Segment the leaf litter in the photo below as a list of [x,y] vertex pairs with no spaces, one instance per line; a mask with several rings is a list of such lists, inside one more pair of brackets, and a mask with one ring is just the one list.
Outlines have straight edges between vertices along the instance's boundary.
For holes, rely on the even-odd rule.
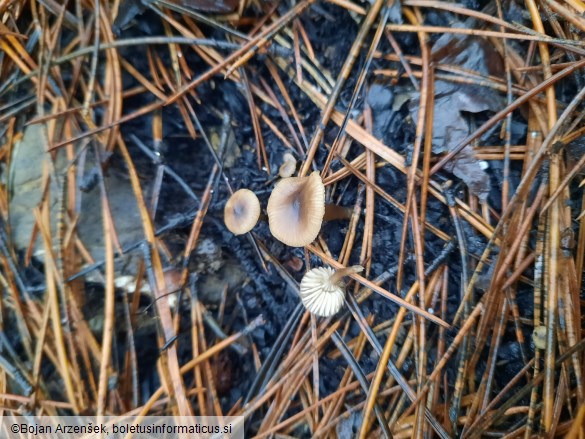
[[[59,238],[42,235],[46,257],[63,256],[57,263],[29,254],[42,240],[28,229],[18,240],[6,221],[0,237],[3,316],[9,336],[1,367],[9,374],[2,404],[8,410],[143,412],[243,414],[249,434],[309,437],[337,434],[343,437],[421,437],[435,432],[438,437],[476,437],[480,433],[563,434],[580,423],[582,330],[578,304],[585,244],[580,189],[570,183],[583,166],[579,110],[560,117],[562,142],[537,129],[555,124],[557,114],[546,114],[542,91],[557,80],[542,76],[548,62],[533,40],[551,36],[517,27],[503,37],[480,14],[495,16],[492,2],[466,1],[466,6],[423,0],[394,1],[389,12],[380,1],[221,2],[148,0],[122,3],[117,17],[109,2],[75,2],[59,10],[55,2],[41,2],[29,12],[23,0],[3,13],[11,33],[2,34],[2,89],[2,158],[14,151],[28,121],[41,117],[52,132],[40,146],[60,154],[40,152],[63,179],[65,170],[54,157],[67,154],[69,196],[61,198],[61,216],[53,209],[56,181],[36,164],[29,176],[17,153],[12,155],[26,180],[35,179],[35,192],[20,213],[24,219],[32,208],[44,232],[61,220]],[[249,236],[234,236],[225,229],[220,213],[231,190],[245,187],[254,190],[265,206],[283,156],[292,151],[300,163],[292,171],[321,169],[330,201],[354,209],[351,221],[326,223],[315,243],[294,250],[275,241],[262,221]],[[358,264],[365,266],[365,273],[348,282],[348,306],[329,320],[315,319],[299,303],[298,282],[311,267]],[[508,45],[520,55],[514,68],[530,81],[515,80],[522,97],[533,91],[529,107],[514,109],[514,143],[505,151],[500,119],[472,145],[461,145],[484,121],[505,106],[502,62],[490,38],[515,38]],[[552,73],[583,66],[562,39],[579,40],[580,27],[557,27],[560,13],[581,24],[574,12],[542,12],[556,39]],[[420,95],[415,91],[433,69],[434,124],[417,126]],[[382,55],[399,68],[370,81],[366,37],[374,33],[382,39],[371,45],[374,66]],[[574,74],[557,86],[564,92],[548,98],[549,109],[579,102]],[[112,223],[124,245],[124,223],[144,237],[121,250],[136,257],[130,265],[113,248]],[[343,105],[362,88],[357,76],[370,83],[366,107]],[[13,198],[0,186],[1,217],[19,213]],[[549,332],[543,348],[529,344],[534,327]],[[457,147],[458,154],[436,173],[428,168]],[[551,184],[550,215],[540,208],[548,178]],[[415,157],[422,136],[433,131],[423,158]],[[44,85],[32,100],[13,99],[38,84]],[[79,164],[84,146],[91,145],[90,163]],[[54,68],[37,70],[36,60],[54,60]],[[514,181],[506,194],[499,186],[506,175]],[[27,106],[44,101],[45,117]],[[467,29],[452,21],[475,16]],[[42,345],[44,354],[37,363],[32,347]],[[378,33],[384,15],[392,32]],[[548,275],[557,272],[559,284],[545,284]],[[396,304],[398,297],[421,317]],[[95,226],[91,235],[84,234],[88,219]],[[504,10],[520,9],[515,3],[504,2]],[[25,185],[8,186],[25,196]],[[26,382],[31,375],[43,394]],[[43,41],[39,46],[35,29],[41,28]],[[417,32],[424,32],[430,39],[418,41]],[[533,151],[545,159],[532,163]],[[381,12],[364,20],[376,6]],[[540,16],[532,15],[535,30]],[[38,188],[51,187],[51,196]],[[529,166],[538,173],[522,173]]]

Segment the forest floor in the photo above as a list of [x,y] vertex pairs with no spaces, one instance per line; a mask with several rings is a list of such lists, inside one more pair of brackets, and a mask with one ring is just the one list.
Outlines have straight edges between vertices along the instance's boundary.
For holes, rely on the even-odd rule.
[[[464,0],[460,3],[429,0],[310,0],[288,1],[232,0],[29,1],[0,2],[0,264],[1,300],[0,405],[9,412],[22,415],[110,414],[245,416],[246,437],[466,437],[585,437],[584,355],[585,167],[585,3],[581,0]],[[224,206],[232,193],[244,187],[256,193],[263,211],[281,175],[286,152],[294,157],[293,178],[319,171],[328,202],[351,209],[351,218],[323,222],[318,238],[304,247],[289,247],[274,237],[263,215],[253,231],[235,236],[224,225]],[[310,268],[361,265],[365,271],[347,278],[345,304],[333,317],[317,317],[305,309],[299,297],[299,282]]]

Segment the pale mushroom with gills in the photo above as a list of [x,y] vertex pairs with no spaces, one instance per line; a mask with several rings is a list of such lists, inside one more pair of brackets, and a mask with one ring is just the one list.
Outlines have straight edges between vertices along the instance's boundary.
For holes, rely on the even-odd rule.
[[318,316],[325,317],[329,317],[335,314],[343,307],[345,292],[345,284],[342,277],[355,273],[360,273],[364,267],[357,265],[337,270],[327,267],[323,267],[315,268],[307,272],[303,278],[300,285],[300,294],[302,302],[306,309]]
[[323,222],[338,219],[348,219],[351,215],[351,209],[334,205],[325,204],[325,188],[319,173],[315,171],[307,177],[291,177],[280,180],[274,188],[268,201],[267,210],[270,231],[275,238],[287,245],[294,247],[303,247],[314,241],[319,233]]
[[224,210],[224,223],[229,230],[236,235],[244,234],[252,230],[258,221],[261,212],[259,200],[253,192],[247,189],[240,189],[233,194],[226,203]]

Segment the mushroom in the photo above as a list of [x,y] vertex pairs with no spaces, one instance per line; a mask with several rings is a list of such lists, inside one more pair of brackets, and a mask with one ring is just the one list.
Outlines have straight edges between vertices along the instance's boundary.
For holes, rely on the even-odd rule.
[[260,216],[260,204],[256,195],[251,191],[247,189],[240,189],[233,194],[226,203],[224,210],[224,221],[227,228],[236,235],[240,235],[249,232],[256,224]]
[[325,190],[320,174],[316,171],[306,177],[291,177],[280,180],[274,188],[268,201],[267,210],[270,231],[275,238],[287,245],[294,247],[303,247],[315,240],[321,228],[322,221],[349,218],[351,214],[351,209],[334,205],[325,204]]
[[295,247],[301,247],[309,244],[316,238],[320,230],[325,210],[325,195],[324,186],[318,172],[313,172],[309,177],[293,177],[285,178],[278,182],[272,192],[268,201],[267,210],[270,231],[275,238],[287,245]]
[[304,306],[312,313],[318,316],[327,317],[331,316],[338,312],[342,307],[344,302],[345,289],[345,285],[342,278],[353,273],[357,273],[362,271],[363,267],[358,265],[336,270],[329,267],[323,267],[315,268],[307,272],[303,278],[300,285],[300,295]]
[[283,156],[283,160],[282,164],[279,169],[279,176],[282,178],[287,178],[291,176],[295,171],[297,162],[295,158],[292,154],[287,152]]

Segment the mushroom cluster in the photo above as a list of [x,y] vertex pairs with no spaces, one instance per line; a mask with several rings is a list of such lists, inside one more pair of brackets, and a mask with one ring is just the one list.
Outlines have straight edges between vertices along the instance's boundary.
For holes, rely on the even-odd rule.
[[[349,218],[352,213],[351,209],[325,203],[325,188],[319,172],[315,171],[307,177],[292,177],[282,178],[275,186],[269,198],[267,208],[267,214],[270,231],[275,238],[288,246],[297,247],[304,247],[316,239],[321,229],[323,221]],[[260,216],[260,206],[256,195],[248,189],[241,189],[232,195],[225,206],[224,219],[227,228],[236,235],[246,233],[254,227]]]
[[[295,247],[307,246],[317,238],[324,220],[347,218],[351,215],[351,209],[325,204],[325,188],[318,171],[306,177],[283,177],[275,186],[268,200],[267,213],[270,231],[275,238],[287,245]],[[342,308],[344,302],[345,288],[343,277],[364,270],[360,265],[337,270],[327,267],[314,268],[306,273],[300,284],[300,296],[305,307],[315,315],[325,317],[332,316]],[[261,213],[260,204],[255,194],[247,189],[240,189],[231,196],[224,207],[224,221],[226,226],[232,233],[239,235],[249,232],[256,225]]]

